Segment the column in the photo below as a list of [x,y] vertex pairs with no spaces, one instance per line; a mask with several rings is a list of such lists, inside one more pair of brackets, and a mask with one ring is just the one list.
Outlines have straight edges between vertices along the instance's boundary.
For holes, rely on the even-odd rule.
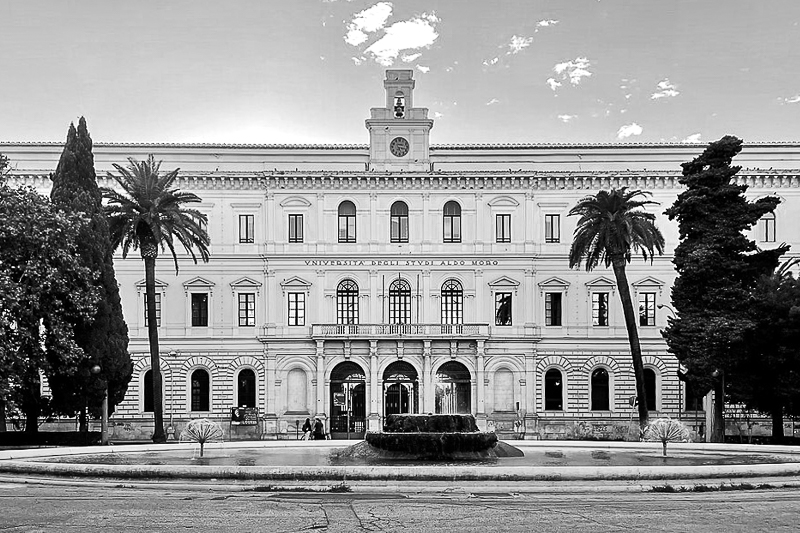
[[[265,192],[266,198],[266,203],[264,217],[264,226],[266,227],[265,244],[267,253],[275,253],[275,247],[276,237],[275,232],[276,222],[275,199],[274,192],[270,191]],[[234,224],[238,224],[238,220],[234,220]]]
[[423,214],[422,221],[423,229],[422,242],[423,248],[431,243],[431,227],[434,225],[432,220],[429,218],[430,212],[430,192],[422,192],[423,208]]
[[[264,334],[268,336],[274,336],[276,333],[276,316],[271,304],[281,306],[283,300],[278,297],[279,292],[274,270],[266,268],[265,273],[265,282],[263,302],[264,318],[265,329]],[[235,307],[230,316],[237,317],[237,308]],[[234,301],[234,306],[238,303]]]
[[431,343],[431,339],[423,339],[423,354],[422,396],[423,400],[422,411],[423,414],[434,413],[435,409],[435,404],[434,399],[435,391],[432,376]]
[[534,277],[535,271],[532,267],[524,270],[524,278],[523,293],[524,297],[523,306],[523,318],[525,333],[526,336],[531,336],[537,334],[534,313],[535,308],[534,295],[535,280]]
[[368,313],[366,316],[366,320],[361,320],[362,323],[375,324],[381,323],[381,308],[382,302],[379,297],[380,293],[379,286],[380,280],[377,270],[369,270],[369,302]]
[[525,354],[525,372],[524,385],[525,399],[523,407],[525,410],[524,417],[525,439],[531,439],[535,438],[537,433],[536,396],[535,392],[536,388],[536,381],[535,368],[537,351],[535,345],[531,352]]
[[378,233],[381,228],[385,228],[386,224],[378,219],[378,194],[375,192],[370,192],[369,199],[370,199],[369,210],[369,218],[366,223],[362,225],[362,227],[367,226],[366,237],[371,252],[376,252],[378,244]]
[[485,341],[482,339],[477,340],[476,359],[477,402],[476,422],[482,431],[486,431],[487,416],[485,411]]
[[380,431],[380,421],[379,398],[379,394],[381,387],[379,380],[379,375],[377,346],[378,341],[370,338],[370,355],[369,378],[368,388],[369,392],[370,406],[368,421],[368,427],[369,431]]
[[524,235],[524,239],[525,251],[529,253],[533,251],[533,247],[536,241],[536,231],[537,225],[535,222],[539,213],[535,205],[534,200],[533,191],[525,191],[525,207],[524,214],[525,218]]
[[275,435],[278,433],[276,395],[276,384],[277,378],[276,371],[277,353],[268,349],[268,345],[265,343],[263,349],[263,354],[265,365],[265,374],[264,378],[265,388],[265,393],[264,432],[267,435]]
[[317,222],[317,229],[315,237],[313,241],[316,245],[317,252],[324,252],[326,243],[327,242],[325,234],[325,216],[324,193],[318,192],[316,196],[316,200],[317,208],[316,212]]
[[483,251],[483,246],[486,236],[486,232],[485,228],[489,227],[489,231],[492,231],[494,221],[486,218],[486,214],[481,192],[475,192],[475,207],[476,211],[475,220],[475,225],[473,230],[475,237],[476,251],[479,252]]
[[422,270],[422,299],[423,297],[421,308],[422,310],[421,315],[418,319],[420,323],[430,324],[439,322],[432,310],[431,285],[430,277],[431,275],[431,270]]
[[316,374],[317,396],[316,416],[318,416],[324,419],[325,417],[325,371],[324,348],[324,340],[316,340]]
[[[490,325],[494,325],[494,311],[493,306],[488,310],[485,308],[484,299],[485,286],[483,280],[483,269],[477,269],[474,271],[475,279],[475,300],[474,321],[478,323],[488,322]],[[487,319],[484,317],[490,317]]]
[[[309,325],[315,323],[328,323],[335,322],[335,320],[331,321],[328,314],[329,307],[325,303],[325,270],[319,269],[316,272],[316,279],[313,302],[307,302],[306,309],[306,324]],[[313,313],[308,312],[313,309]]]

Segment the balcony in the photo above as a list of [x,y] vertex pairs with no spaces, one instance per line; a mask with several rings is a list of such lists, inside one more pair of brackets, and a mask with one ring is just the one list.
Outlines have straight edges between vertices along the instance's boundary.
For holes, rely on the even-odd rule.
[[486,339],[489,335],[489,324],[483,324],[346,324],[313,324],[312,329],[312,338],[319,339],[385,339],[389,338],[426,339]]

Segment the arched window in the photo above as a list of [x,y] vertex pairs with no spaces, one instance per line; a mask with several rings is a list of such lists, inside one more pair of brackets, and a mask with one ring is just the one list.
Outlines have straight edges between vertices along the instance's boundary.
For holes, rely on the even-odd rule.
[[338,212],[338,243],[356,243],[356,206],[350,201],[344,201],[339,205]]
[[403,201],[396,201],[391,207],[391,242],[396,243],[405,243],[409,242],[409,226],[408,207]]
[[358,306],[359,290],[357,285],[354,281],[347,279],[339,283],[336,293],[337,309],[337,324],[346,325],[358,324],[359,320],[359,311]]
[[152,370],[147,370],[144,375],[142,384],[143,390],[143,412],[154,412],[153,384]]
[[410,286],[406,280],[402,279],[396,279],[390,284],[389,297],[389,324],[409,324],[411,321],[411,291]]
[[243,407],[256,407],[256,379],[255,372],[250,369],[244,369],[239,372],[237,382],[237,392],[238,406]]
[[556,369],[549,369],[545,375],[545,410],[563,410],[563,381],[561,372]]
[[498,370],[494,376],[494,411],[507,412],[512,412],[516,410],[516,405],[514,400],[515,390],[513,373],[508,369],[504,368]]
[[436,373],[435,406],[436,414],[471,413],[471,386],[469,370],[462,363],[451,361],[442,365]]
[[394,111],[394,118],[405,118],[405,95],[400,91],[396,91],[394,98],[394,103],[393,107]]
[[443,226],[443,242],[448,243],[457,243],[461,242],[461,207],[456,201],[449,201],[444,205]]
[[441,324],[463,324],[463,291],[462,286],[458,280],[447,280],[443,285],[441,291]]
[[655,370],[651,368],[644,368],[644,380],[647,406],[649,411],[654,411],[658,409],[657,402],[657,376]]
[[308,381],[306,372],[301,368],[292,368],[287,375],[287,412],[298,413],[309,413],[307,392],[308,388]]
[[210,411],[210,378],[208,372],[202,369],[196,369],[191,375],[191,411]]
[[609,410],[609,394],[610,390],[609,383],[609,376],[608,371],[604,368],[600,367],[595,369],[591,375],[591,410]]

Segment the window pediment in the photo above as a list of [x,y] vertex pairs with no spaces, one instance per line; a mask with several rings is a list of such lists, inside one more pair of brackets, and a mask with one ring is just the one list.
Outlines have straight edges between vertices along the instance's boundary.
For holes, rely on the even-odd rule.
[[204,278],[198,276],[187,281],[183,283],[184,289],[201,288],[210,288],[214,286],[214,282],[208,280]]
[[230,283],[230,285],[233,290],[254,289],[258,289],[262,284],[254,279],[247,277],[242,277]]
[[663,286],[664,282],[656,278],[648,276],[637,281],[632,283],[632,286],[636,287],[637,289],[642,288],[649,288],[647,287],[655,288],[659,288]]
[[503,277],[498,278],[493,281],[488,283],[489,286],[494,289],[511,288],[517,288],[520,284],[519,282],[513,279],[506,276],[501,276]]
[[[158,279],[155,279],[155,287],[157,292],[161,292],[163,293],[168,285],[169,284]],[[138,293],[144,292],[146,285],[146,281],[143,279],[135,283],[136,288]]]
[[547,279],[539,283],[539,287],[543,290],[550,289],[561,290],[565,290],[569,287],[570,283],[563,279],[555,276]]
[[496,207],[500,208],[503,207],[515,207],[519,206],[519,202],[513,198],[509,196],[502,196],[491,199],[486,203],[493,208]]
[[615,281],[608,278],[604,276],[601,276],[590,281],[585,284],[589,289],[597,289],[595,290],[604,289],[609,289],[613,290],[616,286]]
[[307,208],[311,206],[311,202],[304,198],[299,196],[293,196],[285,199],[280,202],[280,206],[286,208]]

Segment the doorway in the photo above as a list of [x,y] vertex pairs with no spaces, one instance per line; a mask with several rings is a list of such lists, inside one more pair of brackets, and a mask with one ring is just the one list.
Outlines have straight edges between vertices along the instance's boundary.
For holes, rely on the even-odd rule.
[[344,362],[336,366],[332,371],[330,388],[331,402],[330,433],[332,439],[363,439],[366,429],[366,382],[364,370],[357,364],[352,362]]

